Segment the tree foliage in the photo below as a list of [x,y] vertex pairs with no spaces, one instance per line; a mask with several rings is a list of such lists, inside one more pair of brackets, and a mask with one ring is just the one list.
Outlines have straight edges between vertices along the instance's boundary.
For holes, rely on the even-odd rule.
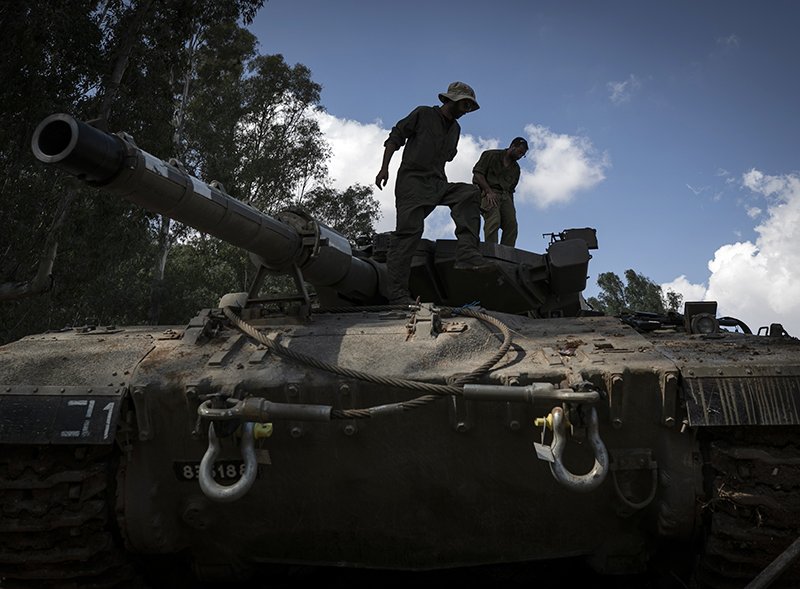
[[588,302],[591,307],[608,315],[618,315],[634,312],[646,312],[662,314],[668,311],[677,311],[682,301],[682,296],[670,290],[663,294],[661,287],[645,276],[629,268],[625,273],[625,282],[613,272],[602,273],[598,276],[597,283],[601,290],[599,297],[589,297]]
[[[0,282],[5,284],[29,282],[43,256],[57,255],[51,290],[46,297],[3,302],[0,306],[0,340],[4,341],[28,332],[67,324],[77,320],[93,300],[95,278],[106,273],[104,267],[112,261],[104,254],[117,251],[114,247],[124,229],[136,227],[138,218],[124,219],[124,207],[92,198],[90,190],[75,185],[59,174],[44,173],[31,154],[31,137],[37,123],[50,113],[67,111],[91,119],[90,108],[104,74],[102,16],[94,1],[64,1],[45,2],[29,1],[3,3],[0,9],[0,33],[3,37],[4,54],[0,66],[3,82],[0,88],[0,224]],[[88,245],[105,253],[90,260],[81,255]],[[55,215],[63,215],[58,225],[61,238],[52,238]]]
[[[149,315],[154,269],[162,263],[160,322],[182,324],[199,308],[215,305],[224,292],[246,290],[254,272],[247,254],[193,231],[172,227],[170,256],[159,257],[158,218],[124,201],[104,195],[42,165],[31,156],[30,143],[35,126],[47,115],[64,111],[86,121],[100,117],[109,130],[130,132],[139,147],[166,160],[175,157],[202,180],[219,180],[231,195],[270,213],[289,206],[303,206],[322,221],[352,237],[371,231],[378,209],[369,188],[355,186],[339,193],[328,188],[326,161],[330,154],[314,115],[320,108],[320,91],[306,66],[287,64],[281,55],[258,55],[254,36],[244,28],[264,4],[264,0],[213,1],[209,0],[22,0],[0,4],[0,32],[4,40],[0,65],[0,227],[0,288],[32,282],[49,250],[54,259],[50,290],[38,296],[0,302],[0,344],[33,332],[91,323],[105,324],[144,323]],[[67,211],[56,224],[57,211]]]
[[311,80],[309,69],[301,64],[288,66],[281,55],[257,56],[249,66],[249,74],[244,81],[243,93],[244,97],[243,114],[237,130],[238,188],[243,199],[260,209],[271,212],[305,191],[309,184],[323,179],[327,172],[325,162],[330,153],[313,113],[319,106],[321,87]]
[[298,206],[312,214],[317,219],[357,243],[363,241],[367,237],[371,237],[375,232],[374,223],[380,219],[380,204],[373,194],[373,188],[357,184],[341,191],[328,187],[319,187],[310,191],[298,199]]
[[178,324],[185,321],[187,310],[215,307],[222,295],[228,292],[236,292],[247,291],[253,274],[253,267],[246,253],[218,240],[202,235],[196,235],[187,242],[177,244],[173,247],[165,270],[163,315],[171,320],[167,322]]
[[239,148],[237,144],[237,129],[243,116],[245,99],[243,86],[240,82],[244,79],[246,66],[256,55],[256,39],[252,34],[229,20],[208,28],[205,33],[205,42],[197,49],[192,88],[185,114],[184,152],[182,158],[188,169],[210,181],[215,180],[221,183],[228,191],[237,192],[237,169],[239,165]]

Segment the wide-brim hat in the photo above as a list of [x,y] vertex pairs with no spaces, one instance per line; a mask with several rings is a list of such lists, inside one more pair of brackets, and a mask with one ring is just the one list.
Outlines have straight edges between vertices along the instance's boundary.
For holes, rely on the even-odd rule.
[[471,110],[476,110],[480,108],[475,97],[475,92],[470,86],[465,83],[457,81],[450,84],[446,93],[440,93],[438,96],[442,103],[449,101],[469,100],[474,106]]

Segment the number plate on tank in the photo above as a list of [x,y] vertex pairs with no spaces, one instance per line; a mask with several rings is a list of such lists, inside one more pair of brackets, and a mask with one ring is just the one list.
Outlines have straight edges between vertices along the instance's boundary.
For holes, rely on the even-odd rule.
[[[216,481],[221,482],[236,482],[245,471],[245,465],[243,461],[239,460],[220,460],[215,462],[213,469],[213,476]],[[200,461],[177,461],[173,463],[174,471],[178,479],[182,481],[197,481],[199,477],[200,467]],[[257,478],[261,475],[263,465],[259,464],[257,470]]]
[[75,395],[65,388],[59,390],[64,392],[58,395],[42,394],[43,387],[38,387],[31,390],[31,394],[18,390],[11,390],[11,394],[0,395],[0,442],[5,443],[94,444],[110,444],[114,441],[120,413],[121,396],[87,394]]

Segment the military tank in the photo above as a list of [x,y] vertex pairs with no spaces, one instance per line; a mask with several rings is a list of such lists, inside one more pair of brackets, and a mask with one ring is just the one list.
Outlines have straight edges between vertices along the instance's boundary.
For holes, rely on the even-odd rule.
[[[687,302],[683,314],[602,316],[583,302],[591,250],[599,247],[594,228],[574,228],[552,233],[545,254],[481,243],[496,269],[480,274],[453,270],[455,241],[422,241],[413,262],[411,288],[417,303],[391,307],[386,299],[385,234],[361,248],[302,211],[288,210],[269,217],[170,163],[139,149],[128,135],[107,133],[64,113],[43,119],[32,138],[36,158],[96,187],[100,197],[118,196],[245,249],[260,269],[247,293],[231,293],[181,326],[94,327],[36,334],[0,347],[0,585],[108,586],[152,572],[157,562],[187,562],[199,582],[249,579],[263,567],[302,566],[383,571],[431,571],[521,563],[581,562],[612,578],[664,567],[686,587],[798,587],[800,451],[800,343],[777,323],[753,333],[742,320],[717,316],[714,302]],[[275,274],[291,276],[292,289],[278,294],[262,294],[265,278]]]

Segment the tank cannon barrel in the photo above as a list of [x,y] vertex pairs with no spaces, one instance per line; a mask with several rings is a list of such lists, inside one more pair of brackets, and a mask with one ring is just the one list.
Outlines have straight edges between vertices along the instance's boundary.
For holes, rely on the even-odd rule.
[[32,149],[35,157],[44,164],[53,165],[103,191],[120,196],[154,213],[161,214],[248,251],[257,256],[262,264],[270,270],[289,273],[296,265],[308,282],[316,286],[329,287],[356,301],[368,301],[379,295],[381,267],[369,261],[354,256],[349,242],[344,236],[306,216],[285,212],[282,218],[274,218],[226,194],[220,186],[204,182],[182,170],[177,161],[166,162],[137,147],[131,138],[123,134],[110,134],[65,113],[49,115],[37,127],[32,138]]

